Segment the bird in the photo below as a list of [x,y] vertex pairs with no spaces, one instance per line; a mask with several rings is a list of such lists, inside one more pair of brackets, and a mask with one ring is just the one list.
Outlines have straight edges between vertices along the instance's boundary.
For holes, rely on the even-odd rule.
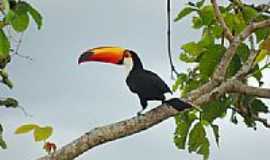
[[78,64],[94,61],[99,62],[115,64],[120,65],[124,65],[127,69],[128,73],[127,74],[126,83],[130,90],[132,92],[138,95],[142,109],[136,114],[141,115],[143,111],[147,108],[148,101],[161,101],[162,103],[166,103],[171,106],[180,111],[191,107],[191,104],[183,101],[178,98],[173,98],[167,101],[165,95],[167,93],[173,94],[171,90],[165,82],[155,73],[144,68],[141,60],[136,52],[132,50],[120,47],[114,46],[102,46],[98,47],[89,49],[81,54],[78,60]]

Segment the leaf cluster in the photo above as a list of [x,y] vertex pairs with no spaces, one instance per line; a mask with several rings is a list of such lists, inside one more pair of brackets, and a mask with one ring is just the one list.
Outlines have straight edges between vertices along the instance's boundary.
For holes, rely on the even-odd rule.
[[[38,29],[41,29],[43,21],[42,17],[38,10],[37,10],[29,3],[25,1],[19,0],[2,0],[0,3],[0,15],[1,13],[0,20],[0,84],[2,84],[10,89],[13,89],[13,84],[9,77],[7,68],[7,64],[12,60],[11,52],[15,50],[11,47],[13,46],[12,41],[12,35],[9,35],[11,29],[12,31],[19,33],[26,31],[29,26],[31,17],[36,24]],[[13,98],[6,98],[0,101],[0,106],[3,106],[7,108],[18,108],[18,101]],[[4,149],[7,147],[5,142],[2,137],[3,129],[0,123],[0,146]]]
[[22,125],[16,129],[15,134],[26,134],[31,132],[33,133],[33,137],[36,143],[37,142],[43,141],[44,142],[43,149],[49,154],[55,151],[57,147],[56,146],[54,143],[48,141],[49,137],[51,137],[51,136],[53,132],[53,128],[50,126],[48,126],[42,127],[36,124],[26,124]]
[[[186,97],[189,92],[198,88],[212,79],[212,75],[228,47],[224,34],[223,28],[217,20],[215,16],[215,12],[212,5],[205,3],[205,0],[200,0],[195,3],[189,2],[178,14],[175,19],[176,23],[185,17],[191,15],[192,17],[192,28],[201,32],[201,36],[199,40],[185,43],[181,47],[182,51],[179,56],[180,60],[193,66],[188,72],[179,74],[173,86],[173,91],[179,91],[182,97]],[[203,155],[204,159],[208,159],[209,155],[209,141],[205,128],[211,127],[217,143],[219,143],[219,126],[214,123],[217,118],[222,118],[228,114],[228,110],[232,110],[231,121],[236,124],[240,116],[248,127],[256,128],[256,120],[254,117],[260,114],[269,112],[268,107],[263,101],[253,96],[249,96],[236,94],[227,94],[212,102],[200,107],[203,109],[201,112],[192,110],[182,113],[175,117],[177,127],[175,132],[174,141],[176,145],[179,149],[188,149],[189,152],[194,152]],[[231,62],[226,73],[226,79],[235,75],[246,61],[249,56],[256,46],[259,46],[260,53],[256,59],[254,68],[249,74],[248,78],[243,79],[243,83],[248,83],[249,78],[255,78],[260,86],[264,83],[262,80],[263,74],[262,70],[269,68],[269,63],[265,60],[270,53],[270,28],[264,28],[256,31],[254,35],[256,41],[252,38],[248,41],[242,42],[237,49],[236,53]],[[242,3],[229,3],[228,5],[218,6],[227,25],[234,35],[238,35],[248,25],[253,22],[269,19],[270,16],[259,11],[249,5]],[[238,114],[238,110],[243,110],[245,114]],[[265,65],[260,64],[265,63]]]

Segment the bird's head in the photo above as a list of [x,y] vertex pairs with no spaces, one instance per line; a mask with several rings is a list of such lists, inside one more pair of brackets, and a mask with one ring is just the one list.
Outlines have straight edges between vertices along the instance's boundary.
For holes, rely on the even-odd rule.
[[[120,65],[124,65],[130,69],[132,69],[133,66],[134,68],[134,63],[136,63],[135,66],[138,66],[142,68],[142,65],[139,58],[135,52],[128,49],[123,48],[119,47],[96,47],[98,48],[93,48],[86,51],[82,53],[78,60],[78,64],[94,61],[106,63],[116,64]],[[139,63],[139,65],[136,64]]]

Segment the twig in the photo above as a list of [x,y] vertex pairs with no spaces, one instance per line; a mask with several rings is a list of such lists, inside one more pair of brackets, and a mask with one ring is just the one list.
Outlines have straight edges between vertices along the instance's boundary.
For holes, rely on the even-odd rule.
[[177,77],[179,75],[179,72],[176,70],[172,60],[171,47],[171,23],[170,8],[170,0],[167,0],[167,43],[168,53],[170,65],[171,71],[171,78],[174,79],[173,73],[174,75],[175,73]]
[[270,123],[267,122],[269,121],[265,118],[262,118],[257,115],[253,114],[251,114],[251,115],[243,111],[242,111],[239,109],[231,107],[228,107],[233,111],[234,111],[238,113],[243,117],[245,116],[249,116],[255,120],[256,121],[258,121],[262,123],[266,128],[270,128]]
[[215,14],[217,20],[221,25],[224,31],[224,34],[227,39],[231,42],[232,42],[234,38],[230,30],[226,24],[223,17],[222,16],[220,10],[216,1],[217,0],[211,0],[211,2],[214,8]]
[[33,115],[27,112],[24,107],[23,107],[19,105],[17,107],[22,110],[22,111],[26,117],[33,117]]
[[236,77],[241,79],[247,75],[254,66],[254,62],[257,56],[258,53],[259,52],[254,49],[251,49],[250,55],[247,60],[246,62],[236,74]]
[[21,46],[24,34],[25,33],[21,33],[21,34],[18,40],[17,45],[15,50],[11,49],[11,50],[13,53],[13,55],[17,55],[17,56],[25,59],[30,61],[34,61],[33,60],[30,56],[27,56],[19,54],[19,50]]

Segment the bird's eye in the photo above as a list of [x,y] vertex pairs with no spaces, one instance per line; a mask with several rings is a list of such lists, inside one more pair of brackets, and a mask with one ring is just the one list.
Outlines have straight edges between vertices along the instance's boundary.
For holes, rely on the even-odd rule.
[[127,51],[124,53],[124,57],[126,58],[131,57],[130,53]]

